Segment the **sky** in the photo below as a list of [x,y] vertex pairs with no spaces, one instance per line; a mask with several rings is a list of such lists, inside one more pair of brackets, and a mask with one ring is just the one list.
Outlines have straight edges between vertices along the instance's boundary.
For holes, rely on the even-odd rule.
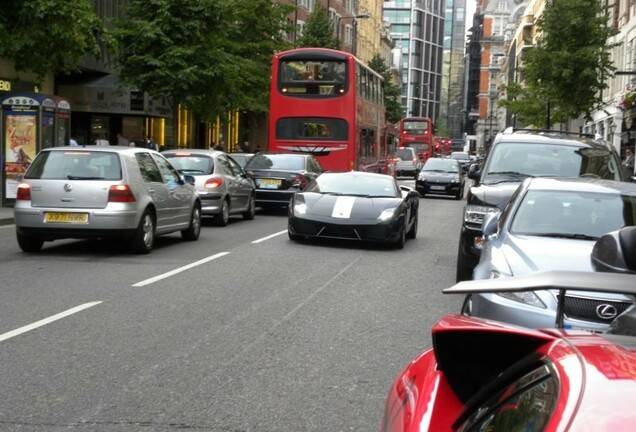
[[476,0],[467,0],[466,5],[466,31],[467,33],[468,29],[472,27],[473,21],[473,16],[475,12],[476,6]]

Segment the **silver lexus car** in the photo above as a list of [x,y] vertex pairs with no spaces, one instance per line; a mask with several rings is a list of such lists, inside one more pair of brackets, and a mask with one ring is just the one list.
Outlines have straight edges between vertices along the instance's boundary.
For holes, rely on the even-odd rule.
[[201,227],[201,201],[193,185],[195,178],[180,175],[167,159],[157,152],[144,148],[116,146],[86,146],[82,147],[59,147],[44,149],[38,153],[18,186],[14,210],[17,240],[21,249],[26,252],[38,252],[45,242],[61,239],[111,238],[124,239],[134,253],[145,254],[152,250],[157,235],[179,232],[184,240],[194,241],[199,238]]
[[[593,271],[590,254],[597,240],[604,234],[636,223],[636,184],[618,181],[589,178],[528,178],[520,185],[500,214],[487,217],[484,222],[484,240],[479,262],[473,273],[473,279],[503,278],[550,270],[579,271]],[[472,294],[466,298],[462,309],[465,314],[516,324],[531,328],[554,327],[558,292],[545,291]],[[572,327],[604,331],[615,317],[632,305],[632,299],[619,295],[584,293],[568,290],[565,301],[565,324]]]

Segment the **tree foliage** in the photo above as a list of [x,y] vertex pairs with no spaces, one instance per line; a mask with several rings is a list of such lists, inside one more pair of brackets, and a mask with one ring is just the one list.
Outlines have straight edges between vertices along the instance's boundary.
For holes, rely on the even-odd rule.
[[41,83],[47,73],[69,73],[78,70],[80,61],[85,54],[99,57],[101,52],[100,41],[108,45],[109,38],[105,32],[103,22],[97,15],[89,0],[13,0],[4,4],[0,11],[0,57],[14,60],[16,72],[33,72]]
[[608,8],[597,0],[559,0],[546,3],[545,12],[536,22],[539,36],[536,46],[527,52],[523,59],[523,64],[519,69],[524,81],[520,83],[513,83],[508,86],[508,101],[501,103],[524,122],[543,126],[543,121],[562,122],[584,115],[588,118],[592,110],[603,104],[599,91],[607,88],[605,77],[610,76],[614,70],[607,40],[615,33],[607,24],[608,16]]
[[319,1],[315,1],[313,10],[308,16],[305,28],[303,34],[297,41],[296,45],[299,47],[315,47],[337,49],[338,51],[341,47],[340,41],[334,35],[333,25],[328,18],[326,10]]
[[400,103],[402,92],[401,86],[394,84],[392,74],[390,68],[379,54],[376,53],[369,63],[369,67],[381,75],[384,80],[384,88],[386,112],[387,121],[394,123],[398,122],[403,115],[402,107]]
[[117,22],[114,33],[121,47],[119,76],[125,84],[147,92],[155,97],[166,97],[174,106],[181,104],[208,120],[237,108],[261,113],[267,111],[270,60],[275,51],[287,47],[281,36],[287,28],[287,15],[294,7],[264,0],[131,0],[125,19]]

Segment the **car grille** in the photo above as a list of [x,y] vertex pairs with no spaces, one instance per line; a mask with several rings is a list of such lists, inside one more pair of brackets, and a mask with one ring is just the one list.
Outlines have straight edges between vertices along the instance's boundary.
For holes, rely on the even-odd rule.
[[618,316],[634,303],[627,301],[611,301],[599,299],[594,299],[570,296],[566,296],[564,307],[564,313],[568,318],[592,322],[608,324],[612,322],[615,317],[607,318],[603,318],[597,314],[597,309],[603,305],[610,305],[615,309]]

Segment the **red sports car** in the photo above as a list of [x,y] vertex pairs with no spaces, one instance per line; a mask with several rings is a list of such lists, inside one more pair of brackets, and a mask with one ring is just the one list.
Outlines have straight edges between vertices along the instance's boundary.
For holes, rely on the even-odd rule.
[[[432,329],[433,347],[411,362],[397,378],[390,388],[380,431],[500,431],[504,432],[559,431],[636,431],[636,309],[632,307],[616,319],[607,332],[601,333],[563,328],[563,309],[558,311],[554,329],[530,329],[462,315],[445,316]],[[601,237],[598,244],[624,247],[631,241],[632,247],[629,252],[607,253],[606,249],[592,253],[597,269],[623,273],[544,272],[519,277],[461,282],[443,292],[448,293],[503,292],[551,289],[563,296],[566,290],[589,291],[605,291],[636,296],[636,226]]]

